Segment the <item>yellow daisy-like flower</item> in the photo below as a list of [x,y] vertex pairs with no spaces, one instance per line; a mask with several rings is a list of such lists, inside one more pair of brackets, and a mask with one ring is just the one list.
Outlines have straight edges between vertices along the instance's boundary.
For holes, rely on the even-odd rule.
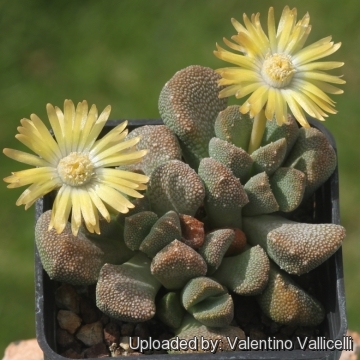
[[238,33],[231,38],[234,42],[224,39],[225,44],[234,50],[243,53],[243,55],[235,54],[224,49],[217,45],[217,51],[213,51],[217,57],[238,66],[220,69],[216,71],[223,77],[219,81],[219,85],[226,85],[225,89],[221,90],[219,96],[224,97],[235,95],[237,99],[251,94],[240,108],[241,113],[249,113],[251,117],[261,116],[271,121],[275,115],[278,125],[287,122],[287,104],[298,122],[305,127],[309,127],[304,111],[311,116],[320,120],[324,120],[328,113],[335,114],[334,101],[325,93],[334,94],[340,94],[344,91],[328,83],[341,84],[346,83],[339,76],[329,75],[323,70],[329,70],[343,66],[344,62],[315,62],[317,60],[330,55],[339,49],[341,43],[333,43],[330,36],[322,39],[306,47],[303,47],[312,27],[309,25],[310,17],[308,13],[297,23],[297,8],[291,9],[287,5],[283,10],[277,31],[275,27],[274,8],[270,8],[268,14],[268,36],[264,32],[260,23],[260,14],[253,14],[250,19],[244,14],[244,26],[232,18],[232,23]]
[[80,102],[76,108],[71,100],[64,100],[64,112],[50,104],[46,107],[49,120],[54,133],[55,140],[51,135],[47,128],[37,115],[31,114],[30,119],[22,119],[16,138],[30,149],[37,155],[7,148],[3,150],[5,155],[20,162],[37,167],[16,172],[3,180],[9,184],[7,188],[14,188],[31,184],[21,195],[15,205],[25,205],[26,210],[38,199],[53,190],[58,190],[53,206],[52,217],[49,230],[54,227],[59,234],[64,229],[71,211],[71,224],[73,235],[77,234],[83,219],[87,229],[91,232],[100,233],[99,224],[99,212],[106,221],[110,221],[110,212],[117,212],[126,213],[135,206],[121,193],[137,198],[144,197],[137,191],[146,189],[147,176],[135,173],[115,169],[111,167],[139,162],[148,151],[128,151],[140,141],[139,137],[127,141],[123,141],[128,132],[126,128],[127,122],[121,123],[99,140],[97,139],[109,116],[111,107],[107,106],[99,116],[95,104],[88,110],[88,105],[86,101]]

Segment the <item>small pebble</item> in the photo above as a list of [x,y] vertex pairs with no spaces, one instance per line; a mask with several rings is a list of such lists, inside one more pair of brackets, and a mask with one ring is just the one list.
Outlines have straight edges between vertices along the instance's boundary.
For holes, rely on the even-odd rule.
[[140,339],[145,339],[149,338],[150,334],[150,333],[146,324],[144,323],[138,323],[135,327],[134,332],[134,336],[137,337],[142,338]]
[[135,326],[135,324],[133,323],[123,323],[121,327],[121,335],[124,336],[131,336],[133,333]]
[[181,214],[179,216],[182,234],[183,238],[180,240],[194,249],[199,249],[203,245],[205,237],[204,230],[204,224],[195,218],[189,215]]
[[291,337],[294,332],[295,331],[297,327],[295,326],[287,325],[289,326],[283,326],[280,331],[280,333],[284,335],[284,336]]
[[129,341],[129,337],[127,336],[123,337],[121,337],[120,340],[119,344],[121,348],[128,352],[130,352],[133,350],[130,348]]
[[270,334],[274,334],[280,331],[280,330],[282,326],[282,325],[276,322],[272,322],[270,326]]
[[261,314],[261,319],[262,325],[263,323],[266,327],[270,327],[273,322],[273,321],[264,314]]
[[101,322],[104,326],[108,324],[110,320],[109,316],[108,316],[104,314],[102,314],[100,320]]
[[252,341],[253,340],[263,340],[267,339],[267,335],[264,332],[259,329],[254,328],[250,330],[250,334],[249,335]]
[[69,349],[64,352],[62,354],[61,352],[61,356],[72,359],[84,359],[84,357],[83,355],[78,353],[72,349]]
[[94,345],[84,351],[85,358],[105,358],[110,357],[110,353],[108,350],[107,346],[103,343],[99,343],[95,345]]
[[99,320],[100,320],[99,311],[93,302],[89,299],[85,298],[86,299],[81,299],[80,306],[80,312],[82,317],[83,323],[88,324],[93,323]]
[[97,320],[97,322],[89,324],[83,325],[79,330],[76,335],[77,338],[86,345],[88,346],[92,346],[97,344],[103,341],[103,327],[101,322]]
[[59,310],[57,316],[58,323],[61,328],[68,331],[70,334],[74,334],[81,324],[81,319],[78,315],[71,311],[67,310]]
[[114,343],[119,343],[120,335],[120,333],[118,325],[112,322],[109,322],[104,328],[104,338],[105,344],[107,344],[109,346]]
[[59,328],[58,328],[56,332],[56,340],[58,344],[59,345],[64,348],[68,349],[69,348],[73,345],[75,341],[75,337],[67,331],[63,329]]
[[233,228],[235,235],[234,240],[233,240],[225,254],[225,258],[227,256],[233,256],[239,254],[244,250],[247,243],[247,241],[245,233],[241,230],[237,228]]
[[79,314],[79,296],[73,286],[72,286],[68,284],[64,283],[56,290],[55,295],[55,297],[56,305],[61,309],[69,310],[77,314]]

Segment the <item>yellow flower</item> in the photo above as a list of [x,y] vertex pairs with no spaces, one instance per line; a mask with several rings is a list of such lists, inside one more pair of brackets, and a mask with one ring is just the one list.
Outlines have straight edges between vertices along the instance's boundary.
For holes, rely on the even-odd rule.
[[16,138],[30,149],[37,155],[7,148],[3,150],[5,155],[20,162],[37,167],[16,172],[3,180],[8,183],[8,189],[31,184],[21,195],[15,205],[25,205],[26,210],[38,199],[53,190],[58,190],[53,206],[52,217],[49,229],[55,228],[58,233],[62,232],[66,224],[71,210],[71,219],[72,233],[76,235],[83,219],[88,231],[99,233],[99,212],[106,221],[110,221],[110,212],[116,212],[127,213],[129,208],[135,207],[122,193],[137,198],[144,197],[137,191],[146,189],[147,176],[135,173],[109,168],[117,166],[139,162],[147,151],[127,151],[139,142],[139,137],[123,142],[128,132],[126,128],[127,122],[121,123],[99,140],[97,139],[109,116],[111,107],[107,106],[99,116],[95,104],[88,110],[88,105],[86,101],[80,102],[76,108],[71,100],[64,100],[64,113],[57,107],[47,104],[47,114],[54,133],[55,140],[51,135],[45,125],[36,114],[31,114],[30,119],[22,119]]
[[270,8],[268,14],[268,36],[264,32],[260,23],[260,13],[252,15],[251,20],[244,14],[244,26],[232,18],[232,23],[238,33],[231,38],[235,43],[224,38],[224,42],[232,49],[240,52],[244,55],[235,54],[225,50],[217,45],[218,50],[213,52],[219,58],[240,67],[223,68],[216,71],[223,77],[219,81],[220,85],[228,86],[220,92],[219,97],[235,96],[241,98],[251,94],[240,108],[241,113],[249,113],[251,117],[255,117],[264,109],[266,119],[272,120],[274,115],[279,126],[287,121],[287,104],[298,122],[305,127],[309,126],[304,111],[311,116],[320,120],[324,120],[328,113],[335,113],[334,102],[326,93],[333,94],[340,94],[344,91],[328,83],[341,84],[346,83],[339,76],[329,75],[323,70],[329,70],[343,66],[343,62],[315,62],[317,60],[330,55],[339,49],[341,43],[333,44],[330,36],[322,39],[306,47],[303,46],[311,30],[309,23],[310,17],[308,13],[297,23],[297,8],[291,9],[287,5],[283,10],[277,30],[275,29],[274,10]]

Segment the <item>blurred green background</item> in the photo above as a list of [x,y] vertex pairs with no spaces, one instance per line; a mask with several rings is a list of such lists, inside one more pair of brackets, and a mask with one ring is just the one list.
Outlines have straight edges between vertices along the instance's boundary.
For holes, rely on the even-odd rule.
[[[14,139],[20,119],[35,113],[47,122],[45,106],[48,102],[62,107],[64,99],[69,98],[76,102],[86,99],[90,104],[95,103],[100,111],[108,104],[112,104],[111,118],[159,118],[157,106],[158,95],[163,85],[176,71],[193,64],[216,68],[227,66],[212,54],[216,42],[222,43],[223,36],[229,37],[235,33],[230,22],[232,16],[242,22],[242,13],[261,12],[262,25],[266,25],[268,6],[275,6],[276,22],[285,4],[298,8],[299,18],[309,11],[313,28],[307,44],[331,34],[335,42],[343,41],[340,50],[327,59],[345,61],[345,65],[337,74],[344,73],[347,84],[343,87],[346,94],[335,97],[339,114],[330,116],[325,125],[333,132],[338,145],[340,180],[341,212],[342,224],[347,228],[347,237],[343,247],[349,328],[360,331],[359,285],[360,281],[360,231],[359,210],[360,198],[359,171],[360,151],[359,143],[360,125],[359,115],[360,105],[360,59],[359,55],[360,33],[360,5],[357,1],[313,0],[254,0],[250,1],[236,0],[108,0],[104,1],[48,0],[0,0],[0,147],[20,148],[20,144]],[[15,340],[34,337],[34,234],[34,207],[25,212],[14,204],[23,189],[7,190],[4,182],[0,188],[1,209],[0,224],[0,357],[7,343]],[[0,178],[7,176],[12,172],[27,167],[1,156]]]

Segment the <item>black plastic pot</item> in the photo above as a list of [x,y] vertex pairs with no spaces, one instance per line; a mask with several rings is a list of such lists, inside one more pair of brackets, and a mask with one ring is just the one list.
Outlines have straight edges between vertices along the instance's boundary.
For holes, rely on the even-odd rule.
[[[343,338],[346,334],[347,324],[345,305],[345,295],[343,273],[342,252],[341,247],[336,253],[318,268],[312,271],[312,276],[316,277],[318,298],[326,308],[326,318],[323,324],[319,335],[334,340]],[[50,279],[43,269],[38,252],[35,246],[36,324],[36,331],[39,344],[44,353],[44,360],[60,360],[65,358],[57,354],[56,335],[56,308],[54,296],[58,283]],[[310,351],[295,350],[291,351],[243,351],[209,354],[157,355],[146,355],[152,359],[162,359],[170,355],[172,360],[197,359],[205,359],[210,357],[214,359],[320,359],[339,359],[341,351],[337,350],[333,351]],[[313,213],[314,220],[318,223],[330,223],[339,224],[340,219],[339,208],[339,193],[338,172],[337,167],[333,174],[323,186],[316,192]],[[36,220],[45,211],[51,208],[50,198],[46,196],[36,202]],[[138,126],[162,124],[161,120],[145,119],[147,120],[131,120],[128,127],[130,131]],[[336,151],[336,144],[328,130],[317,121],[311,121],[312,125],[324,133]],[[109,121],[103,132],[107,132],[116,125],[118,121]]]

